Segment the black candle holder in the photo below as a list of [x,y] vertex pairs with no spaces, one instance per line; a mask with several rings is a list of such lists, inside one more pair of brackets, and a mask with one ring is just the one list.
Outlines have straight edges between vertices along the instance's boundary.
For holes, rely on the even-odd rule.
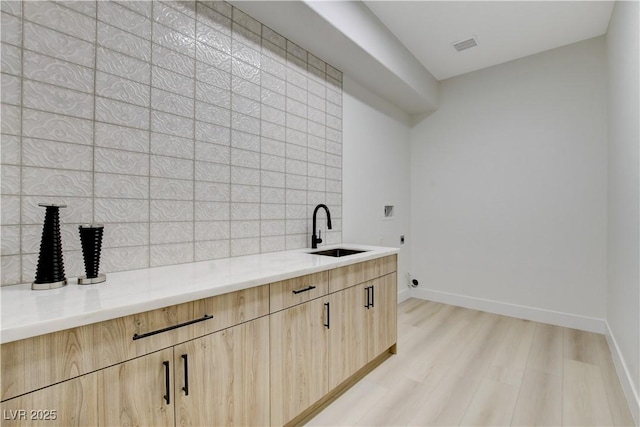
[[32,284],[32,289],[39,290],[56,289],[67,285],[64,269],[63,255],[61,239],[59,215],[59,208],[63,208],[67,205],[57,204],[47,204],[41,203],[37,205],[46,208],[38,261],[35,280]]
[[78,278],[78,285],[94,284],[106,281],[106,274],[99,274],[99,269],[101,249],[104,225],[98,224],[79,225],[79,231],[85,267],[86,276],[82,276]]

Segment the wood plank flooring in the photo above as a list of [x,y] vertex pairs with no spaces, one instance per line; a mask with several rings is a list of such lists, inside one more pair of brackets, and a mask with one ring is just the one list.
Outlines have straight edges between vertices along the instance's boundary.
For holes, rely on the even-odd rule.
[[418,299],[409,299],[398,306],[398,354],[388,359],[309,422],[309,426],[419,426],[424,425],[529,426],[634,426],[633,421],[616,374],[606,340],[602,335],[507,317]]

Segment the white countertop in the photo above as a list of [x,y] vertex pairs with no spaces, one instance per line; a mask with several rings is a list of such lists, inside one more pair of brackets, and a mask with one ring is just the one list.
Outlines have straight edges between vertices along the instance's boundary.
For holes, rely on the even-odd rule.
[[398,253],[400,249],[348,244],[331,245],[323,246],[317,250],[339,247],[367,250],[367,252],[339,258],[308,254],[311,249],[269,253],[114,273],[108,273],[106,282],[93,285],[77,285],[77,279],[69,279],[69,284],[61,289],[32,291],[30,284],[1,287],[0,291],[1,307],[0,343],[4,343],[116,318],[155,309],[236,291]]

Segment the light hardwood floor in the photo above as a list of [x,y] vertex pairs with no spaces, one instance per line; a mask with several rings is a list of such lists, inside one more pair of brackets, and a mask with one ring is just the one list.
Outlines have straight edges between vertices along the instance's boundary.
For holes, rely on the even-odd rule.
[[388,359],[309,422],[309,426],[361,426],[441,425],[520,426],[634,426],[633,421],[616,374],[606,340],[603,335],[522,320],[418,299],[409,299],[398,306],[398,354]]

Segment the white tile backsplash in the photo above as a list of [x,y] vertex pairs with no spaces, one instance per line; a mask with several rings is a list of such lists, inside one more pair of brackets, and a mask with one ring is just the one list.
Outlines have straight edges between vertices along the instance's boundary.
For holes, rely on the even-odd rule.
[[98,46],[97,50],[96,61],[97,69],[106,72],[146,84],[150,84],[150,74],[151,64],[133,57],[122,54],[113,50]]
[[100,46],[106,47],[147,62],[151,60],[151,41],[111,25],[98,21],[97,41]]
[[[49,56],[42,55],[31,51],[25,51],[23,61],[23,75],[25,78],[80,91],[91,93],[94,89],[94,69],[82,66]],[[5,72],[5,64],[3,63],[3,72]]]
[[197,241],[195,244],[195,260],[199,261],[226,258],[230,256],[230,240],[207,241]]
[[94,197],[114,198],[123,199],[143,199],[149,197],[149,178],[142,176],[126,175],[122,175],[103,173],[96,173],[94,176]]
[[[190,16],[184,13],[190,9],[183,7],[180,12],[167,4],[167,3],[158,2],[154,4],[153,13],[153,18],[154,22],[164,25],[190,38],[195,38],[195,16]],[[176,2],[172,2],[171,5],[180,7],[180,3]]]
[[84,172],[68,170],[51,169],[27,167],[22,167],[22,194],[27,195],[58,196],[85,197],[91,197],[92,193],[92,174],[89,172]]
[[2,134],[0,138],[0,142],[1,144],[0,148],[1,162],[3,164],[16,164],[16,165],[20,163],[20,137],[15,135],[6,135]]
[[194,221],[194,203],[191,201],[163,200],[151,200],[150,205],[150,218],[151,222],[180,221]]
[[[194,159],[194,140],[178,136],[159,133],[155,132],[151,132],[150,150],[151,154],[162,155],[187,159]],[[196,142],[196,148],[198,143]]]
[[23,103],[25,107],[43,111],[47,111],[86,119],[92,119],[94,104],[92,95],[82,92],[75,91],[51,85],[28,80],[23,80]]
[[105,224],[103,239],[103,248],[116,248],[132,246],[143,246],[149,243],[149,224],[141,222],[142,223],[115,223]]
[[150,198],[158,200],[193,200],[194,182],[192,180],[161,178],[152,177],[150,184]]
[[193,138],[194,132],[194,125],[193,118],[184,117],[158,111],[152,111],[151,116],[151,131],[189,138]]
[[20,18],[11,14],[7,13],[3,11],[1,15],[1,28],[0,26],[1,33],[1,37],[3,42],[15,45],[20,45],[21,41],[22,31],[22,27]]
[[99,2],[98,7],[98,19],[103,22],[112,24],[114,26],[148,40],[151,36],[151,22],[147,17],[134,12],[114,2]]
[[196,25],[196,38],[198,42],[215,48],[224,53],[231,54],[231,37],[218,29],[214,29],[213,27],[205,24],[201,21],[198,21]]
[[4,39],[1,45],[1,66],[2,72],[15,75],[19,75],[21,72],[21,50],[17,47],[4,42]]
[[101,271],[110,272],[297,248],[307,246],[312,208],[322,202],[329,204],[336,228],[324,241],[341,240],[342,73],[235,7],[223,2],[102,1],[24,2],[24,20],[19,2],[3,2],[2,11],[2,285],[33,280],[44,212],[38,203],[64,203],[69,207],[60,209],[66,276],[85,274],[76,225],[93,222],[105,223]]
[[231,186],[227,183],[219,183],[196,181],[195,184],[195,201],[210,201],[229,202],[231,199]]
[[149,88],[147,85],[130,80],[114,75],[98,71],[96,74],[96,94],[105,97],[145,107],[149,107],[150,103]]
[[41,139],[23,137],[22,142],[22,161],[24,166],[48,167],[54,163],[59,169],[80,170],[92,171],[93,162],[93,148],[89,145],[66,143]]
[[36,2],[24,2],[24,14],[25,18],[31,21],[84,40],[91,41],[95,41],[95,35],[96,21],[84,15],[70,9],[61,6],[53,2],[42,1]]
[[20,254],[20,226],[3,226],[2,231],[1,254],[2,256],[11,255],[15,255]]
[[153,42],[175,51],[193,58],[195,58],[195,38],[187,36],[169,27],[154,22],[153,31]]
[[195,201],[195,221],[230,221],[230,203],[226,202],[205,202]]
[[0,223],[4,226],[5,225],[16,225],[20,224],[20,196],[0,195],[0,201],[2,208],[0,213],[1,219]]
[[1,91],[1,102],[4,104],[8,104],[19,105],[21,102],[21,82],[19,77],[13,75],[2,73],[0,79]]
[[200,221],[195,223],[194,232],[196,241],[221,240],[228,240],[230,237],[230,221]]
[[101,223],[145,222],[149,222],[149,201],[137,199],[133,200],[121,199],[106,199],[96,198],[94,201],[94,221]]
[[98,96],[95,96],[95,119],[101,122],[140,129],[149,130],[149,110],[148,108]]

